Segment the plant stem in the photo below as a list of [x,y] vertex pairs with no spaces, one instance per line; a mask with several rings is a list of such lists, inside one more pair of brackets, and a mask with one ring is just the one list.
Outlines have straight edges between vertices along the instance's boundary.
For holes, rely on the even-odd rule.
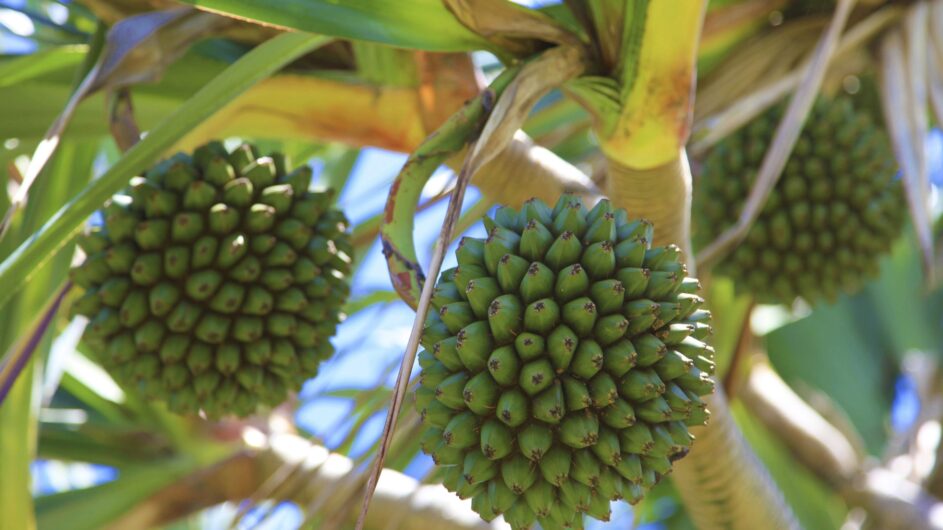
[[686,155],[683,149],[677,158],[665,164],[649,169],[636,169],[628,167],[613,159],[609,159],[608,195],[613,204],[626,209],[632,218],[644,217],[654,224],[654,237],[653,246],[660,246],[673,243],[682,248],[690,261],[690,238],[691,174]]
[[688,455],[677,462],[672,476],[690,517],[700,530],[783,530],[801,528],[777,486],[742,435],[733,418],[723,389],[718,387],[714,394],[704,397],[712,414],[707,426],[690,429],[696,440]]

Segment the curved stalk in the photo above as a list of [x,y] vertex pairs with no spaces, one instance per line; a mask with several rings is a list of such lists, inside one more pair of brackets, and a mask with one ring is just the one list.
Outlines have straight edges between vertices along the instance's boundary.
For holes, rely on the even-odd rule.
[[799,529],[799,524],[780,491],[741,433],[732,416],[724,391],[718,387],[716,393],[705,398],[712,415],[707,426],[690,429],[696,440],[689,454],[675,464],[673,479],[691,518],[700,530],[753,530],[761,528],[769,530]]
[[[675,463],[673,478],[690,516],[700,530],[751,530],[761,528],[769,530],[791,530],[799,527],[794,515],[767,471],[743,437],[733,418],[724,391],[718,387],[715,394],[705,397],[713,416],[707,426],[691,429],[697,438],[689,454]],[[646,170],[633,169],[609,158],[609,196],[615,205],[626,208],[631,215],[647,218],[655,224],[654,245],[676,244],[685,252],[688,261],[692,262],[690,233],[691,175],[685,152],[681,150],[676,159],[655,168]],[[694,274],[693,266],[688,269]]]

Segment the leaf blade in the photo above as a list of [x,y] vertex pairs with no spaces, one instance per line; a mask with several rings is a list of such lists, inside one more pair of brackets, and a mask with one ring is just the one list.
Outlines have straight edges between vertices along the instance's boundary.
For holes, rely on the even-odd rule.
[[437,0],[347,0],[340,2],[325,0],[283,0],[276,3],[251,0],[184,0],[184,2],[202,9],[258,23],[351,39],[371,41],[401,47],[437,51],[467,51],[489,47],[487,42],[460,24],[450,12]]
[[[4,478],[0,482],[0,511],[3,515],[3,524],[13,528],[28,530],[35,528],[32,497],[30,489],[30,463],[35,454],[35,444],[38,404],[34,402],[36,377],[42,365],[31,359],[0,408],[0,466]],[[81,176],[88,177],[93,157],[93,146],[66,142],[47,169],[49,180],[40,182],[38,198],[28,204],[7,240],[0,243],[0,256],[6,255],[16,243],[26,238],[51,215],[64,200],[83,185]],[[5,352],[30,325],[32,318],[49,300],[57,286],[65,279],[71,255],[64,252],[53,258],[48,266],[37,271],[36,280],[23,288],[10,306],[0,312],[0,351]],[[47,331],[37,347],[37,353],[42,356],[50,348],[52,337]]]

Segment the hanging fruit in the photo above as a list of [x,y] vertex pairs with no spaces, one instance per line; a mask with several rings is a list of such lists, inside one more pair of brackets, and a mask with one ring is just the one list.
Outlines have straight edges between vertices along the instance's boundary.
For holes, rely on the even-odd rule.
[[[886,254],[901,231],[906,213],[902,187],[896,176],[896,163],[885,132],[875,125],[867,112],[855,110],[847,97],[831,101],[820,99],[814,106],[780,178],[745,239],[721,263],[716,271],[735,279],[737,288],[754,295],[760,302],[789,304],[799,295],[811,304],[823,298],[833,301],[840,292],[853,293],[869,278],[878,275],[880,258]],[[695,236],[703,245],[733,224],[739,216],[783,110],[777,106],[722,141],[708,155],[695,190]]]
[[192,156],[181,153],[163,162],[143,176],[133,178],[126,193],[114,196],[102,212],[104,224],[79,240],[88,258],[71,273],[72,281],[86,290],[72,310],[91,319],[83,337],[117,381],[141,390],[145,395],[166,401],[171,410],[181,413],[205,412],[210,418],[232,413],[245,417],[262,404],[276,406],[316,372],[320,362],[334,352],[329,340],[342,316],[340,310],[347,296],[352,251],[346,232],[347,221],[341,212],[331,207],[332,193],[309,191],[312,174],[307,165],[289,172],[281,155],[260,156],[256,148],[245,143],[228,153],[218,141],[196,149]]
[[419,359],[422,370],[416,401],[426,428],[420,445],[445,471],[445,487],[472,501],[473,508],[487,521],[502,513],[513,528],[527,528],[536,520],[546,529],[581,525],[583,513],[606,521],[612,500],[625,499],[634,504],[687,452],[693,439],[687,426],[705,424],[709,413],[700,397],[713,391],[713,349],[704,342],[710,332],[708,311],[700,309],[699,282],[687,276],[678,247],[649,248],[654,228],[646,220],[630,221],[623,209],[613,211],[605,199],[588,211],[578,197],[566,195],[552,209],[537,199],[529,200],[519,212],[509,208],[499,209],[493,219],[486,218],[487,240],[464,237],[456,253],[459,267],[441,273],[425,327]]

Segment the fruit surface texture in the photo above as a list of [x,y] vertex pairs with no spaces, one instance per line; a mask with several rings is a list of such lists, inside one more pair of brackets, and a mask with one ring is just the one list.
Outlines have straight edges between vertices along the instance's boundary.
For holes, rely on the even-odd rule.
[[344,214],[331,207],[332,193],[310,191],[312,172],[307,165],[289,172],[281,154],[261,156],[255,147],[246,143],[229,152],[217,142],[202,146],[189,155],[180,153],[133,180],[124,192],[112,198],[102,212],[103,222],[78,241],[87,258],[71,272],[72,281],[86,290],[71,308],[90,319],[83,338],[116,380],[152,398],[164,400],[172,411],[186,414],[202,411],[210,417],[251,414],[260,405],[276,406],[316,372],[320,361],[334,353],[329,340],[342,316],[340,310],[347,297],[351,250]]
[[[739,290],[753,294],[759,302],[790,304],[798,295],[811,304],[823,299],[834,301],[840,292],[853,293],[869,278],[879,273],[879,261],[900,233],[907,212],[901,184],[896,177],[896,164],[886,133],[874,123],[868,113],[855,110],[847,97],[833,100],[820,99],[815,104],[781,176],[761,212],[744,239],[717,268],[717,272],[735,279]],[[695,187],[695,239],[703,246],[738,219],[783,110],[774,108],[719,143],[705,159],[699,181]]]
[[584,514],[607,521],[612,499],[635,503],[687,453],[693,439],[687,427],[706,423],[709,414],[701,397],[713,391],[713,350],[707,343],[710,315],[702,306],[697,279],[689,278],[678,247],[650,248],[654,228],[646,220],[630,220],[625,211],[613,209],[606,199],[588,209],[577,196],[564,195],[553,208],[534,198],[519,211],[503,207],[485,221],[488,239],[463,238],[456,253],[458,267],[441,273],[426,322],[419,361],[422,368],[416,402],[426,428],[420,445],[442,469],[446,487],[463,498],[471,498],[473,508],[487,521],[501,514],[513,528],[527,528],[537,521],[545,528],[581,528]]

